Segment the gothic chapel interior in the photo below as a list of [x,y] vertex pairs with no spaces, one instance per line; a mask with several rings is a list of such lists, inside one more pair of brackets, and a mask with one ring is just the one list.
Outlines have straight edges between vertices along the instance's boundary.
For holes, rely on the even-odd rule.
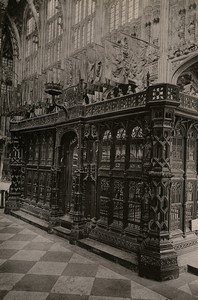
[[48,232],[54,232],[88,249],[95,243],[107,244],[131,254],[131,262],[128,267],[136,271],[142,276],[158,280],[165,280],[179,277],[178,257],[182,251],[189,251],[198,244],[198,159],[197,154],[198,118],[198,0],[0,0],[0,173],[2,180],[6,179],[11,181],[5,212],[16,216],[31,215],[48,223]]

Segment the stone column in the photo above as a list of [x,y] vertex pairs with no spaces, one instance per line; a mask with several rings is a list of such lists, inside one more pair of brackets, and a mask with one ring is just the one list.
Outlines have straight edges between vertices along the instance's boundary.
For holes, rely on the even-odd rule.
[[177,261],[177,255],[170,241],[169,228],[170,194],[172,172],[170,165],[170,152],[171,136],[173,128],[175,107],[179,106],[178,91],[176,86],[162,84],[160,85],[152,86],[148,89],[147,100],[148,110],[150,114],[150,146],[151,152],[150,161],[150,165],[147,170],[147,178],[150,188],[148,200],[149,214],[148,235],[143,241],[140,247],[139,268],[139,275],[160,281],[179,277],[179,271]]
[[5,205],[5,213],[9,213],[12,210],[16,210],[19,208],[19,204],[21,193],[21,188],[22,168],[21,149],[21,145],[20,140],[18,135],[14,133],[12,133],[11,140],[11,156],[10,160],[11,178],[11,186],[10,186],[8,199]]
[[168,80],[168,67],[170,63],[168,60],[168,48],[169,28],[169,1],[167,1],[161,0],[160,17],[160,35],[159,40],[160,52],[159,69],[158,82],[167,82]]

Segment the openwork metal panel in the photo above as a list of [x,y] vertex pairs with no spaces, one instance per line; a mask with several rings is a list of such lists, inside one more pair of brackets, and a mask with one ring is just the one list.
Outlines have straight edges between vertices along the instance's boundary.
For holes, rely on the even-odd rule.
[[143,203],[143,182],[141,176],[142,172],[144,143],[143,130],[137,123],[131,123],[127,125],[126,123],[120,123],[120,127],[118,123],[110,129],[104,130],[101,139],[101,153],[99,165],[99,179],[100,183],[98,193],[99,191],[99,205],[100,207],[99,224],[103,224],[103,227],[109,228],[113,231],[126,232],[127,234],[132,236],[137,235],[140,230],[141,214],[141,210]]
[[50,207],[51,191],[51,168],[53,159],[54,145],[54,140],[52,132],[42,133],[37,134],[27,134],[24,143],[24,167],[25,171],[24,184],[24,201],[34,206],[45,207]]
[[174,181],[172,182],[171,191],[171,199],[170,218],[170,228],[172,231],[175,230],[182,229],[182,201],[183,197],[182,194],[183,186],[183,182],[181,181]]
[[143,193],[143,183],[135,181],[130,181],[129,184],[129,191],[128,210],[128,218],[127,222],[128,226],[131,230],[138,230],[140,229],[141,213],[141,209],[142,205],[141,204]]
[[113,222],[114,226],[117,226],[121,228],[122,230],[123,224],[123,215],[124,209],[123,205],[124,199],[124,184],[123,180],[115,179],[114,178],[113,187]]
[[109,207],[110,201],[110,182],[109,178],[101,178],[100,181],[100,221],[102,222],[99,222],[103,224],[106,226],[108,225],[109,217],[109,211],[110,205]]

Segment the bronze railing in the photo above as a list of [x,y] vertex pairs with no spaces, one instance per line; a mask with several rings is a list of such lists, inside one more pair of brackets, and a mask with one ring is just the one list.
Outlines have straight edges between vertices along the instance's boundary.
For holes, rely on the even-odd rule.
[[32,118],[25,119],[20,116],[16,117],[11,121],[10,128],[12,130],[19,130],[24,128],[43,127],[51,125],[65,121],[72,120],[81,117],[90,117],[100,115],[104,115],[109,113],[129,110],[138,108],[140,109],[146,107],[147,103],[157,102],[161,101],[165,101],[177,103],[180,108],[193,112],[198,113],[198,98],[193,96],[182,93],[179,93],[179,89],[177,86],[170,84],[158,84],[149,87],[148,89],[142,92],[133,94],[129,94],[124,96],[106,100],[99,102],[86,105],[80,104],[76,106],[68,108],[68,118],[66,118],[63,111],[53,112],[49,114],[40,115]]
[[180,103],[180,107],[193,112],[198,113],[198,97],[197,97],[183,93],[180,92],[179,95]]
[[140,107],[144,107],[146,104],[146,91],[143,92],[134,94],[127,95],[120,97],[118,97],[100,102],[95,103],[87,105],[85,109],[85,116],[92,116],[105,113],[118,111],[123,110]]

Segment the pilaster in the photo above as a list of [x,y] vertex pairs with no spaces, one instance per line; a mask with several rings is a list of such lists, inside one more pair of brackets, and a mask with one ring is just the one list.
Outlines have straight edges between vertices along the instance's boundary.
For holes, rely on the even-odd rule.
[[22,152],[20,140],[16,133],[12,133],[11,140],[11,157],[10,161],[11,179],[11,185],[9,190],[9,194],[7,202],[5,204],[5,213],[8,213],[12,210],[17,210],[19,207],[19,199],[21,195],[21,188],[22,168],[22,161],[21,156]]
[[59,180],[59,176],[60,172],[58,168],[54,167],[52,167],[51,172],[51,186],[52,184],[51,191],[51,195],[50,212],[49,228],[49,232],[51,232],[52,231],[54,226],[56,225],[58,216],[59,214],[58,198]]
[[146,174],[149,188],[148,195],[149,223],[148,221],[148,234],[140,246],[139,269],[139,275],[160,281],[179,277],[179,271],[177,261],[177,255],[170,241],[169,230],[170,193],[172,172],[171,174],[170,159],[171,136],[174,122],[174,111],[178,104],[178,91],[176,86],[168,85],[157,85],[149,87],[147,95],[147,104],[150,114],[151,125],[150,136],[147,142],[150,142],[150,165],[147,166]]
[[78,165],[76,171],[76,175],[75,190],[74,197],[73,220],[72,229],[71,227],[70,243],[74,244],[77,240],[83,237],[84,230],[84,226],[83,207],[83,180],[84,176],[83,163],[83,139],[84,125],[80,123],[78,126]]

